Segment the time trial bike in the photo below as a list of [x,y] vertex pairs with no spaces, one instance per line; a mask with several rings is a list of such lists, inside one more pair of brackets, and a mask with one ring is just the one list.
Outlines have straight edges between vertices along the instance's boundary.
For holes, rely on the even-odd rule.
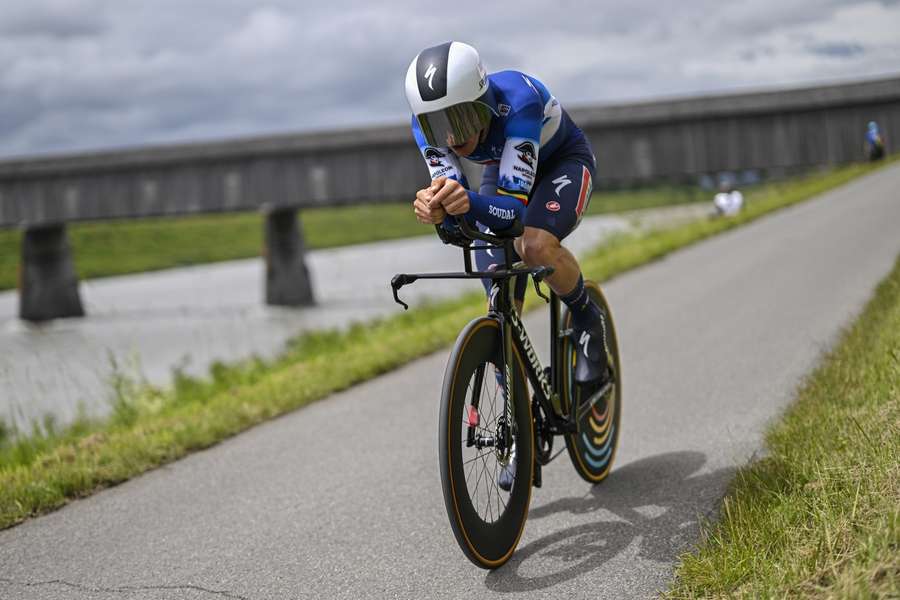
[[[541,282],[554,271],[548,266],[529,267],[514,262],[513,241],[524,231],[520,222],[499,233],[482,232],[472,227],[464,218],[459,218],[459,235],[436,227],[443,242],[463,248],[465,272],[412,274],[397,274],[391,281],[395,301],[408,308],[397,293],[404,286],[421,279],[490,279],[490,300],[487,314],[468,323],[461,331],[450,354],[443,381],[439,427],[439,459],[444,502],[455,538],[464,554],[476,565],[489,570],[501,566],[511,557],[524,530],[533,487],[542,487],[542,468],[563,451],[554,452],[554,438],[561,435],[576,473],[593,485],[607,478],[615,455],[620,428],[622,386],[618,346],[610,308],[598,284],[586,280],[587,289],[604,314],[611,379],[599,389],[581,386],[574,379],[577,345],[571,330],[571,316],[551,289],[548,296],[541,291]],[[511,296],[515,277],[531,277],[538,295],[550,305],[550,364],[543,368]],[[496,270],[478,272],[472,269],[472,251],[502,249],[506,262]]]

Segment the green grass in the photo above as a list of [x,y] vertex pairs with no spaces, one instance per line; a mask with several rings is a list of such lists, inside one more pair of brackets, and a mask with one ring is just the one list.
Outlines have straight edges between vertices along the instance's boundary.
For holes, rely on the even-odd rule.
[[714,193],[704,190],[697,186],[657,186],[635,189],[602,191],[592,194],[590,203],[587,210],[586,215],[598,215],[697,202],[712,202]]
[[[112,416],[103,422],[83,420],[60,432],[55,427],[30,435],[5,432],[0,437],[0,529],[53,509],[72,499],[89,494],[216,443],[247,428],[385,372],[450,343],[466,322],[483,311],[483,297],[476,293],[459,299],[420,307],[379,322],[356,326],[346,332],[306,333],[293,342],[281,358],[270,363],[255,360],[231,366],[215,365],[207,382],[179,376],[173,390],[164,391],[119,380]],[[850,166],[803,180],[770,187],[748,204],[748,209],[737,218],[702,221],[659,232],[620,236],[581,261],[586,275],[602,281],[631,268],[663,256],[676,249],[788,205],[794,204],[871,170],[869,166]],[[529,308],[543,306],[530,297]]]
[[[70,224],[68,229],[78,275],[84,279],[260,256],[263,245],[263,218],[257,213],[230,213],[228,214]],[[315,249],[432,234],[433,228],[421,226],[413,217],[410,203],[383,204],[309,209],[301,212],[301,221],[307,246]],[[593,195],[587,214],[598,214],[675,204],[709,198],[709,194],[696,188],[656,187],[637,190],[604,192]],[[21,231],[0,230],[0,290],[15,288],[21,241]]]
[[769,431],[766,440],[767,457],[739,471],[721,508],[721,521],[706,526],[700,549],[682,557],[670,598],[717,597],[770,598],[826,597],[843,598],[900,598],[900,258],[891,273],[880,285],[862,315],[808,378],[785,417]]

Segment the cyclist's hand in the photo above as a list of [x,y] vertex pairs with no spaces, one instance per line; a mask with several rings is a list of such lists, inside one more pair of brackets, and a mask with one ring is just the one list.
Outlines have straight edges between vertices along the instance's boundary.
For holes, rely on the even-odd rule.
[[419,222],[425,224],[440,224],[447,215],[442,206],[431,207],[429,203],[433,196],[432,188],[426,188],[417,192],[416,199],[413,204],[415,214]]
[[458,215],[467,213],[470,208],[469,198],[467,190],[456,180],[444,178],[441,183],[439,178],[434,181],[432,185],[432,189],[440,183],[440,187],[434,194],[430,201],[430,206],[442,206],[446,213],[452,215]]

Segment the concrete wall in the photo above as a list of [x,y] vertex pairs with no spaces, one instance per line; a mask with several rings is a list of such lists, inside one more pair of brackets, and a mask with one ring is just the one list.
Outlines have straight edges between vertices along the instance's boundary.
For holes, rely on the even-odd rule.
[[395,199],[407,194],[412,181],[421,180],[424,167],[409,133],[395,128],[383,130],[385,143],[373,144],[374,129],[361,133],[341,132],[325,136],[290,136],[225,143],[194,145],[0,163],[0,226],[117,218],[310,206]]
[[[406,125],[351,131],[326,132],[0,162],[0,227],[26,227],[70,221],[309,206],[408,199],[428,176]],[[695,180],[699,175],[728,170],[756,169],[775,173],[862,159],[865,124],[874,118],[881,126],[890,151],[896,150],[900,134],[900,77],[812,88],[681,99],[630,105],[572,108],[570,112],[592,140],[599,165],[597,186],[656,180]]]
[[630,182],[650,179],[689,180],[703,174],[750,169],[778,173],[807,169],[816,166],[859,161],[865,159],[863,138],[868,121],[875,120],[880,126],[890,153],[900,139],[900,77],[888,80],[797,90],[689,99],[628,106],[573,110],[573,116],[583,127],[594,145],[600,172],[600,182]]

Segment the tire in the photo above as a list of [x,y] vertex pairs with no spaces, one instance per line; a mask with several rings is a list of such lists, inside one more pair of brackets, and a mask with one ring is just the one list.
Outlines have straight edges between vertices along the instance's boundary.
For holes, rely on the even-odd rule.
[[505,563],[513,553],[523,532],[530,502],[534,463],[534,445],[531,408],[528,396],[524,368],[516,351],[511,365],[514,413],[510,430],[515,449],[516,472],[511,491],[506,493],[498,487],[497,474],[503,466],[505,452],[491,447],[467,446],[472,391],[479,367],[483,367],[482,385],[477,401],[478,427],[471,428],[475,434],[489,437],[497,432],[505,403],[493,367],[502,363],[502,342],[499,325],[495,319],[483,317],[471,321],[459,335],[447,365],[443,386],[439,428],[439,455],[444,502],[453,532],[462,551],[475,565],[487,569],[497,568]]
[[[622,401],[622,374],[616,333],[610,308],[598,284],[591,281],[584,281],[588,292],[606,316],[608,356],[609,363],[613,370],[613,385],[606,397],[579,419],[578,432],[564,436],[569,455],[576,472],[589,483],[596,484],[606,479],[614,461],[619,436]],[[562,345],[563,368],[561,405],[564,413],[569,414],[570,406],[580,406],[581,390],[574,384],[574,365],[576,346],[571,339],[566,338]],[[561,330],[571,328],[571,315],[566,309],[562,314]]]

